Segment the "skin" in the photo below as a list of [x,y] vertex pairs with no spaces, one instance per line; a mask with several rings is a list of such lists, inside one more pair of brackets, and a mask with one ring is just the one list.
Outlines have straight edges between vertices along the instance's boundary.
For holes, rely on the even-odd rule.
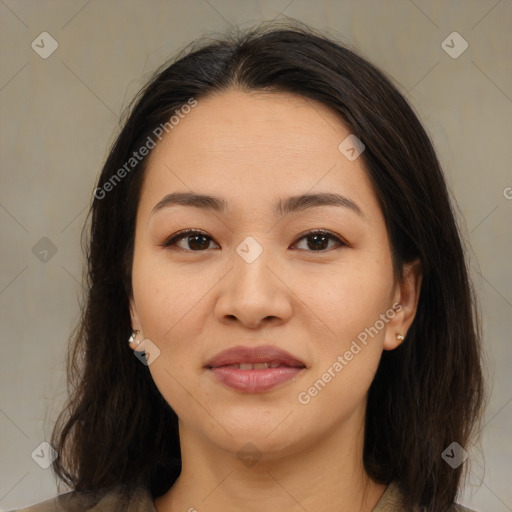
[[[397,332],[405,336],[414,318],[421,282],[420,263],[405,264],[402,282],[393,273],[390,245],[384,219],[361,158],[350,162],[337,148],[350,133],[335,113],[320,103],[292,94],[229,90],[201,100],[151,153],[138,208],[132,277],[133,296],[130,302],[132,326],[159,348],[160,354],[148,367],[158,388],[178,416],[183,466],[181,475],[168,492],[154,501],[158,512],[197,510],[204,511],[372,511],[387,486],[371,481],[362,467],[363,431],[368,391],[383,350],[394,350],[400,343]],[[203,365],[214,355],[232,346],[273,344],[305,362],[306,368],[294,379],[264,393],[244,393],[219,383]],[[396,302],[403,307],[306,406],[297,399],[348,350],[358,334],[374,324]],[[277,199],[313,192],[336,192],[358,204],[362,216],[347,207],[321,206],[279,217],[272,212]],[[224,198],[228,206],[224,213],[180,205],[162,209],[152,215],[151,210],[166,194],[177,191],[210,194]],[[264,251],[253,263],[247,263],[235,250],[247,236],[253,237]],[[204,232],[210,238],[189,240],[188,235],[169,248],[158,244],[186,227]],[[302,235],[309,229],[326,229],[348,243],[342,247],[333,239],[319,245]],[[236,455],[250,441],[262,457],[249,467]]]

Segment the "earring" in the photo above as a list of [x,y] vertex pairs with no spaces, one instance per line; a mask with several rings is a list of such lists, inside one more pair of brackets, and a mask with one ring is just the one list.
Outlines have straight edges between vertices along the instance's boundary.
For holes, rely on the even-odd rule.
[[[128,340],[129,345],[130,345],[134,342],[136,337],[139,335],[140,331],[141,330],[134,330],[130,336]],[[137,346],[140,345],[141,341],[137,341]]]
[[400,334],[396,334],[396,338],[400,341],[402,341],[406,338],[404,336]]

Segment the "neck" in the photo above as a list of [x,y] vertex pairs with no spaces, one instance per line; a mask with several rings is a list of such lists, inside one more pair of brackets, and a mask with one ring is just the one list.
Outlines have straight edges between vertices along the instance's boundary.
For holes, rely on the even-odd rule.
[[371,512],[387,487],[371,480],[364,470],[362,461],[364,416],[354,418],[328,435],[324,432],[322,438],[310,440],[302,446],[262,454],[258,462],[246,458],[244,463],[237,454],[220,448],[180,424],[180,436],[182,459],[182,473],[169,491],[155,500],[156,512],[167,512],[203,510],[229,512],[242,510],[252,512],[264,510],[273,511],[301,512],[315,510],[326,512]]

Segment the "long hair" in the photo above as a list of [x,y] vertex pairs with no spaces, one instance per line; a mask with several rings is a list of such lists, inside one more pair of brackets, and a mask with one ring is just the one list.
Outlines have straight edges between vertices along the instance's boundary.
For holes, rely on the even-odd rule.
[[380,202],[391,243],[395,270],[418,257],[422,263],[423,277],[417,312],[404,344],[392,351],[384,351],[368,395],[363,458],[368,476],[381,483],[398,482],[408,506],[434,512],[449,510],[457,496],[464,466],[452,468],[441,455],[453,441],[467,448],[482,414],[484,394],[480,341],[480,323],[461,239],[440,165],[429,137],[409,104],[385,74],[344,44],[300,23],[279,26],[274,23],[244,31],[234,30],[216,38],[192,42],[171,64],[164,65],[134,98],[102,170],[89,214],[91,222],[87,248],[86,295],[80,321],[72,335],[68,363],[69,399],[54,428],[51,440],[59,455],[52,467],[56,477],[78,492],[123,485],[126,490],[144,486],[155,497],[165,493],[179,476],[181,464],[177,416],[158,391],[147,368],[138,361],[126,344],[131,331],[129,303],[136,214],[147,158],[129,159],[168,122],[174,112],[190,102],[230,88],[295,93],[328,106],[365,145],[362,160]]

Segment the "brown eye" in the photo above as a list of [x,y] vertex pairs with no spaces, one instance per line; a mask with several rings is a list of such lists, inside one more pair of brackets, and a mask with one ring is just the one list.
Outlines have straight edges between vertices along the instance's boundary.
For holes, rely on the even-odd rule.
[[311,231],[302,236],[299,240],[307,240],[306,246],[306,250],[309,250],[311,252],[328,252],[325,250],[329,247],[329,242],[333,241],[340,246],[344,246],[348,245],[339,238],[339,237],[328,231],[320,230]]
[[[162,245],[164,247],[178,246],[180,249],[187,250],[194,252],[200,252],[209,248],[210,243],[213,239],[209,236],[197,230],[186,230],[173,235],[170,239],[166,240]],[[177,244],[185,239],[184,246]]]

